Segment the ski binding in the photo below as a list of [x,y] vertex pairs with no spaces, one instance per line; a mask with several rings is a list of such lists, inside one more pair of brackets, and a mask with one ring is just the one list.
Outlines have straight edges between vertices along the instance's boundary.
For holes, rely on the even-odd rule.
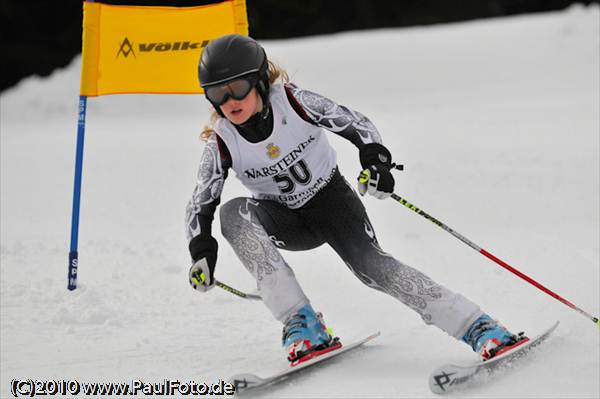
[[429,378],[429,386],[432,392],[438,394],[446,394],[473,384],[479,378],[485,379],[486,374],[482,374],[485,370],[488,375],[513,361],[521,358],[530,353],[531,349],[539,345],[555,330],[559,323],[557,322],[539,335],[487,361],[477,361],[467,365],[462,365],[448,364],[441,367],[432,372]]
[[237,374],[230,378],[229,382],[234,385],[236,394],[242,393],[252,389],[252,390],[281,382],[293,376],[300,374],[299,372],[303,371],[317,364],[319,364],[359,347],[367,342],[372,340],[379,336],[381,332],[377,332],[369,336],[353,343],[343,345],[339,348],[302,362],[295,366],[289,366],[284,370],[269,377],[262,378],[254,374],[248,373]]

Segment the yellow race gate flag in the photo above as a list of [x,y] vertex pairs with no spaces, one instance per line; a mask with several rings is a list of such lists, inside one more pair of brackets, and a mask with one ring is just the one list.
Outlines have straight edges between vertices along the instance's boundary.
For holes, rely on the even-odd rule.
[[190,94],[202,93],[197,78],[197,65],[201,51],[212,39],[230,33],[248,34],[248,26],[245,0],[229,0],[214,4],[191,7],[117,6],[88,1],[84,2],[81,95],[90,96],[129,93]]
[[193,94],[202,93],[197,77],[197,67],[202,49],[214,38],[230,33],[248,34],[247,12],[245,0],[229,0],[210,5],[190,7],[120,6],[109,5],[88,0],[83,3],[83,31],[82,64],[77,136],[70,247],[68,269],[68,290],[75,290],[77,286],[79,221],[87,97],[111,94],[140,93],[169,94]]

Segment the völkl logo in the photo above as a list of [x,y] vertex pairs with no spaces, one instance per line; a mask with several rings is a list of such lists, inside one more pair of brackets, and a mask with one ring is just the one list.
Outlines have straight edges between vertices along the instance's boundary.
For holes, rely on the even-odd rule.
[[[137,49],[139,53],[160,52],[196,50],[204,48],[209,42],[209,40],[205,40],[196,42],[188,40],[187,41],[161,42],[139,43]],[[121,43],[117,53],[117,58],[122,55],[124,58],[128,58],[129,54],[132,54],[134,58],[137,58],[135,52],[134,45],[126,36]]]

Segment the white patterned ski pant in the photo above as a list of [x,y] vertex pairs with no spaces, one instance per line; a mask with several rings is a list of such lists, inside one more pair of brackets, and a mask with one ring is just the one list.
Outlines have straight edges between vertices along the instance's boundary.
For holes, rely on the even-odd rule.
[[255,279],[264,303],[278,320],[282,321],[309,302],[295,277],[294,272],[281,256],[280,249],[298,251],[313,249],[325,243],[329,244],[358,278],[366,285],[390,295],[419,313],[426,324],[433,324],[457,339],[461,338],[472,323],[483,313],[476,304],[438,284],[419,271],[402,263],[380,248],[364,207],[356,193],[337,170],[336,175],[329,184],[300,209],[290,209],[274,201],[245,198],[236,198],[221,206],[220,213],[222,234],[229,242],[241,261]]

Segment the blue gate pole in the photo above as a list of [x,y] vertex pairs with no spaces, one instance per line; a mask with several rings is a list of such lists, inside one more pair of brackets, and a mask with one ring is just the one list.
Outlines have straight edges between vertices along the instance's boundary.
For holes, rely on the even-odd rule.
[[71,235],[68,269],[68,290],[75,290],[77,285],[78,251],[78,236],[79,224],[80,202],[82,178],[83,156],[85,129],[85,125],[87,102],[87,96],[82,95],[79,99],[79,108],[76,152],[74,184],[72,212]]

